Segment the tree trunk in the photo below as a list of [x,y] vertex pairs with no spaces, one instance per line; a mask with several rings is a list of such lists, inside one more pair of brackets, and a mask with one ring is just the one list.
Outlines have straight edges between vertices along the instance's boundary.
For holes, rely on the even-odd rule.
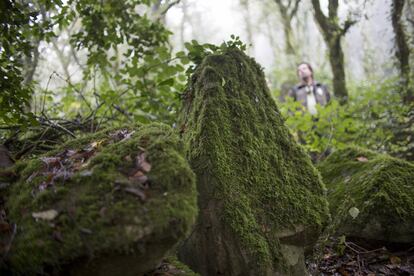
[[327,44],[329,48],[329,59],[333,74],[333,90],[336,96],[341,104],[345,104],[348,99],[348,94],[346,86],[345,74],[344,61],[344,56],[343,51],[341,45],[341,37],[337,37],[339,38],[334,38],[329,42]]
[[292,29],[291,22],[288,18],[282,15],[282,18],[284,29],[285,40],[286,54],[291,55],[296,55],[296,44],[294,41],[293,33]]
[[285,125],[283,119],[269,93],[263,73],[258,64],[239,50],[232,49],[220,55],[213,55],[206,57],[196,70],[192,77],[185,95],[184,110],[181,115],[183,141],[187,142],[187,157],[197,177],[198,201],[200,211],[195,229],[180,249],[179,258],[191,268],[202,275],[250,276],[261,275],[307,275],[304,263],[304,249],[313,245],[326,218],[327,207],[323,194],[323,189],[316,171],[300,146],[296,144]]
[[391,19],[394,32],[395,36],[395,41],[396,47],[395,54],[397,59],[402,82],[404,86],[402,90],[404,103],[409,104],[414,102],[414,97],[413,90],[410,86],[410,49],[408,43],[407,35],[406,35],[402,21],[403,12],[405,0],[393,0],[392,4],[391,15]]
[[291,55],[296,55],[297,53],[296,48],[297,46],[294,39],[293,34],[292,23],[291,23],[293,18],[296,14],[298,10],[299,4],[302,0],[291,0],[287,1],[287,3],[280,0],[275,0],[275,2],[278,7],[282,20],[283,27],[284,31],[285,41],[285,46],[286,54]]
[[320,28],[326,44],[329,49],[329,58],[333,76],[333,92],[341,104],[345,104],[348,99],[348,92],[346,87],[346,83],[344,63],[344,56],[341,45],[341,39],[346,33],[349,28],[356,22],[349,20],[345,21],[344,26],[339,26],[337,13],[338,11],[338,1],[336,0],[329,1],[328,11],[329,9],[329,16],[324,15],[321,9],[319,0],[312,0],[314,11],[315,20]]

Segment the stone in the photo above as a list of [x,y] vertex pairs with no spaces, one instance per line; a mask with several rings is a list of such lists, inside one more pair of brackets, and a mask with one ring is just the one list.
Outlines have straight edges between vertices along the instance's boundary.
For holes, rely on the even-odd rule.
[[56,275],[141,275],[156,268],[167,252],[188,234],[197,214],[195,177],[183,155],[183,146],[175,132],[170,127],[160,124],[152,124],[144,126],[131,126],[106,130],[89,136],[73,140],[44,156],[16,164],[15,169],[20,178],[1,193],[6,200],[2,208],[6,216],[4,223],[9,224],[9,230],[0,232],[3,236],[1,251],[4,261],[0,267],[0,274],[25,275],[51,274]]
[[347,147],[333,153],[318,166],[328,189],[328,199],[333,220],[332,231],[342,235],[376,241],[396,243],[414,243],[414,165],[406,161],[357,147]]

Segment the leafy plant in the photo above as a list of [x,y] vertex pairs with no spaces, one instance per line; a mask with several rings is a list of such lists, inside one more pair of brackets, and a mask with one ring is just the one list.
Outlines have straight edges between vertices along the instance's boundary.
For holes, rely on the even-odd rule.
[[317,116],[310,115],[299,102],[295,102],[290,98],[286,98],[284,102],[279,104],[282,115],[286,118],[286,123],[291,130],[294,137],[311,153],[321,158],[332,149],[341,148],[351,143],[380,152],[384,152],[407,159],[413,159],[414,143],[409,133],[413,133],[412,114],[412,107],[403,104],[397,79],[391,79],[362,86],[356,86],[352,88],[352,93],[347,105],[341,105],[334,99],[325,107],[317,106]]

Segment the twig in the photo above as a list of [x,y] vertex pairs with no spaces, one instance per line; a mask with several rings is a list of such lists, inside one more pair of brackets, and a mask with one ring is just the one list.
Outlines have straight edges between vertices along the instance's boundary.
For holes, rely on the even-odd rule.
[[79,94],[82,99],[90,110],[93,111],[93,109],[81,91],[76,88],[71,82],[70,79],[65,79],[60,75],[57,73],[56,72],[56,76],[63,80],[64,81]]
[[56,73],[54,70],[51,75],[50,75],[45,89],[44,92],[42,104],[42,108],[41,113],[45,112],[44,111],[46,98],[46,93],[47,93],[50,82],[54,74],[56,74]]
[[[62,126],[61,125],[49,120],[45,115],[44,113],[41,115],[44,115],[44,118],[39,118],[42,120],[40,120],[42,125],[53,127],[53,128],[62,130],[63,131],[68,134],[74,138],[76,138],[76,135],[74,133]],[[48,122],[44,122],[42,119],[46,120]]]
[[167,13],[169,9],[173,7],[174,5],[179,4],[181,0],[177,0],[173,2],[172,2],[164,9],[160,15],[163,16]]

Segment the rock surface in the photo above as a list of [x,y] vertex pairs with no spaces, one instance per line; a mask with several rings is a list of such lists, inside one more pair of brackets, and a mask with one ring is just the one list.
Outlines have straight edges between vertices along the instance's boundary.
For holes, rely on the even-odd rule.
[[328,189],[328,199],[333,220],[333,226],[337,232],[348,236],[381,241],[403,243],[414,243],[414,164],[385,155],[355,147],[349,147],[335,152],[318,166]]
[[58,274],[73,275],[140,275],[155,268],[170,249],[187,234],[193,223],[197,212],[195,177],[182,153],[183,148],[177,136],[170,127],[158,124],[145,126],[128,127],[103,131],[94,135],[74,140],[45,156],[26,162],[17,164],[15,169],[20,178],[3,193],[6,200],[3,206],[5,213],[2,223],[9,228],[1,228],[2,240],[1,250],[3,262],[0,268],[0,272],[16,275]]
[[198,202],[200,213],[193,232],[180,249],[179,258],[191,268],[202,275],[305,275],[304,252],[305,246],[311,246],[316,239],[328,217],[327,201],[324,197],[324,188],[318,173],[301,147],[294,141],[284,123],[282,117],[269,93],[262,70],[258,64],[239,50],[231,49],[219,55],[212,55],[205,58],[192,77],[185,94],[185,101],[180,128],[187,147],[187,154],[190,164],[197,176]]

